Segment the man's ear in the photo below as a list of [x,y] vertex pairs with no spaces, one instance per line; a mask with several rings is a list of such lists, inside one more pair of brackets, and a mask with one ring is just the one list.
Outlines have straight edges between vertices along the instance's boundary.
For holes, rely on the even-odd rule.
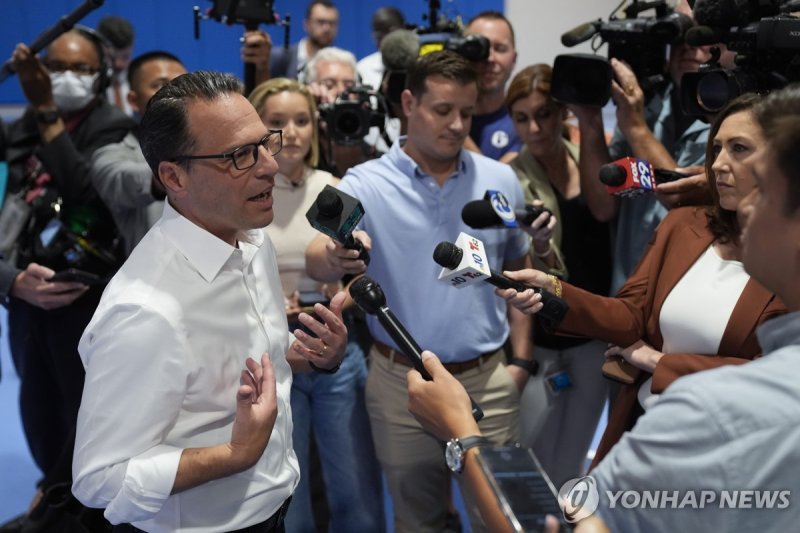
[[166,161],[160,161],[158,168],[158,179],[164,187],[168,195],[176,197],[184,196],[187,192],[188,174],[184,168],[176,162]]
[[140,109],[139,108],[137,100],[137,95],[134,90],[130,90],[127,95],[127,100],[133,112],[140,114],[142,114],[144,110]]
[[403,112],[406,117],[408,117],[414,108],[418,104],[416,99],[409,89],[404,89],[401,95],[401,103]]

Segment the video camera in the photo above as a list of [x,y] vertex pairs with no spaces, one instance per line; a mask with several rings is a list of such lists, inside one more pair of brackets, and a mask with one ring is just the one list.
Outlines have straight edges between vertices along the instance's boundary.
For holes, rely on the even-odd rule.
[[359,143],[367,134],[371,127],[375,126],[383,130],[387,113],[385,101],[382,95],[366,86],[357,86],[340,93],[333,103],[319,105],[320,119],[327,124],[331,139],[335,143],[342,145],[351,145]]
[[[213,5],[203,14],[198,6],[193,6],[194,28],[194,39],[200,39],[200,20],[205,19],[211,19],[228,25],[241,24],[248,30],[254,30],[258,28],[259,24],[283,26],[284,34],[283,44],[284,48],[289,49],[289,40],[290,16],[286,15],[282,19],[273,11],[273,0],[211,0]],[[245,94],[249,94],[255,88],[255,66],[251,63],[245,63],[244,72]]]
[[712,60],[701,66],[698,72],[685,74],[681,81],[681,100],[684,112],[689,115],[703,115],[717,112],[735,97],[747,92],[766,93],[784,86],[791,82],[800,80],[800,42],[797,38],[800,33],[800,18],[785,14],[800,9],[800,1],[762,0],[757,2],[752,0],[697,0],[694,11],[698,26],[686,32],[686,42],[694,46],[725,44],[729,50],[737,53],[734,69],[725,69],[719,64],[720,53],[719,48],[714,49]]
[[486,37],[479,35],[463,35],[463,30],[459,21],[447,19],[438,15],[440,0],[428,0],[429,6],[429,12],[426,17],[430,25],[429,27],[418,26],[414,28],[419,35],[419,57],[435,51],[448,50],[453,51],[470,61],[481,61],[488,58],[491,46],[489,41]]
[[[622,3],[609,17],[608,23],[599,20],[583,24],[563,34],[560,40],[564,46],[572,47],[595,37],[592,50],[596,51],[605,42],[608,46],[608,57],[624,61],[630,66],[646,94],[664,81],[668,45],[681,43],[685,32],[693,25],[691,18],[675,11],[663,0],[644,2],[634,0],[624,10],[625,18],[616,18]],[[554,65],[552,84],[553,98],[566,103],[597,105],[603,106],[610,96],[610,81],[613,77],[610,66],[603,58],[584,54],[559,55]],[[639,14],[650,9],[655,9],[655,17],[639,18]]]

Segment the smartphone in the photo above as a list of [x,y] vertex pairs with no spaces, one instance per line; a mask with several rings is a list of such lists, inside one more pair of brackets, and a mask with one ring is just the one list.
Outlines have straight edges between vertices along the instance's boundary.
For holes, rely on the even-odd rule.
[[321,292],[317,291],[299,291],[299,305],[302,307],[313,307],[315,303],[320,303],[327,306],[331,301]]
[[516,445],[512,446],[484,446],[479,448],[476,455],[477,461],[486,476],[503,511],[515,532],[545,532],[546,515],[553,515],[561,524],[560,531],[568,531],[558,500],[558,494],[551,481],[530,449]]
[[603,376],[609,379],[617,381],[624,384],[633,384],[638,378],[641,372],[640,369],[632,365],[619,355],[606,360],[602,367],[602,372]]
[[59,282],[78,282],[87,285],[95,285],[104,283],[109,280],[92,273],[73,268],[69,268],[55,273],[48,281]]

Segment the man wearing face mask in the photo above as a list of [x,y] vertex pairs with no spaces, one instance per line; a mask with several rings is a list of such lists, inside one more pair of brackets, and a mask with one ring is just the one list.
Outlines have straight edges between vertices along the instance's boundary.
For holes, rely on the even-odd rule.
[[[98,302],[106,279],[114,273],[123,259],[123,251],[113,219],[95,192],[89,176],[89,161],[93,152],[103,145],[120,141],[133,126],[133,121],[103,98],[106,73],[100,41],[89,31],[74,29],[60,36],[47,47],[45,57],[37,58],[25,44],[18,44],[11,59],[29,105],[22,117],[9,126],[7,138],[8,179],[7,198],[14,197],[25,220],[5,258],[23,270],[31,263],[40,264],[58,273],[73,268],[90,273],[100,281],[66,307],[47,310],[32,305],[12,293],[8,303],[9,338],[12,357],[21,380],[20,405],[23,427],[33,458],[44,475],[38,490],[46,495],[50,487],[71,481],[71,462],[75,423],[82,392],[84,373],[77,349],[78,341]],[[59,520],[46,531],[59,531],[66,519]]]

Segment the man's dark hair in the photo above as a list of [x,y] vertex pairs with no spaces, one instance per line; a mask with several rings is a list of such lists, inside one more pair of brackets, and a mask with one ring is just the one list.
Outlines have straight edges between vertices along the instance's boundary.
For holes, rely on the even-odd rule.
[[406,88],[418,99],[426,92],[426,79],[432,76],[438,75],[462,85],[477,83],[477,74],[472,64],[456,52],[444,50],[429,53],[417,59],[409,70],[406,84]]
[[108,40],[115,49],[122,49],[127,48],[133,45],[134,37],[134,30],[132,25],[126,18],[110,15],[101,19],[98,25],[97,30],[104,38]]
[[786,215],[794,214],[800,206],[800,84],[796,83],[774,92],[764,99],[757,107],[755,111],[755,116],[764,133],[764,137],[767,141],[780,171],[787,181],[787,195],[784,206]]
[[405,25],[405,18],[402,12],[397,8],[393,6],[383,6],[376,10],[373,14],[371,21],[372,30],[387,33],[395,29],[403,28]]
[[506,16],[502,13],[498,11],[488,10],[477,14],[468,21],[467,27],[477,20],[481,19],[496,20],[505,22],[508,27],[510,31],[512,46],[516,49],[515,38],[515,34],[513,26]]
[[312,10],[315,6],[320,5],[326,8],[331,9],[338,9],[334,2],[327,0],[314,0],[308,4],[305,14],[305,19],[310,20]]
[[719,195],[716,185],[716,179],[713,167],[716,157],[714,141],[724,121],[732,115],[742,112],[753,113],[756,106],[761,100],[761,96],[753,93],[746,93],[729,102],[714,118],[710,128],[706,150],[705,170],[708,185],[712,198],[712,204],[707,208],[706,213],[709,229],[714,237],[722,243],[739,243],[741,228],[736,212],[721,208]]
[[[189,131],[187,105],[193,100],[211,101],[231,93],[242,94],[242,85],[240,80],[232,75],[209,71],[196,71],[179,76],[160,89],[150,100],[141,121],[138,132],[142,151],[154,175],[158,177],[158,167],[160,162],[173,160],[180,155],[191,154],[195,141]],[[191,161],[183,161],[179,164],[188,166]]]
[[136,77],[143,66],[150,61],[161,60],[174,62],[184,66],[180,59],[175,55],[165,51],[160,50],[156,50],[141,54],[132,60],[128,68],[128,82],[131,87],[135,86]]

